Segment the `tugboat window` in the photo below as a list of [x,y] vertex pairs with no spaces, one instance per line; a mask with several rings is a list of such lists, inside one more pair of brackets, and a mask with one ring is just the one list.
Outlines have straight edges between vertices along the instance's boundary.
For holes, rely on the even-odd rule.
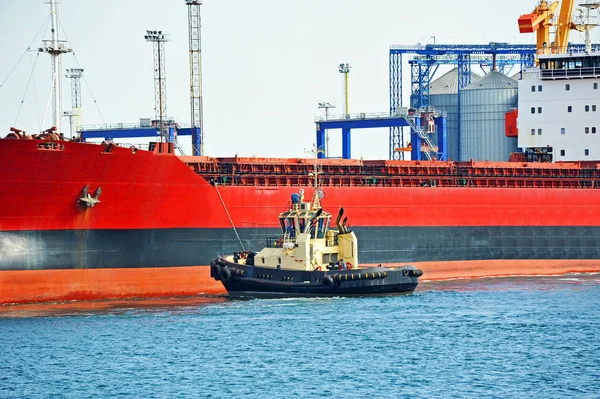
[[570,90],[570,84],[565,84],[565,90],[568,91]]

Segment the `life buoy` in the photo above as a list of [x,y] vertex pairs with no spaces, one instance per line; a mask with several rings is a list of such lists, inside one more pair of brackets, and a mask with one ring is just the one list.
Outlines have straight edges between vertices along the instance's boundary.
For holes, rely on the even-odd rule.
[[220,271],[220,279],[225,283],[229,282],[230,281],[232,277],[232,273],[230,269],[227,267],[223,267]]
[[328,275],[324,277],[322,281],[324,285],[328,286],[329,287],[333,286],[334,282],[333,278],[330,276]]

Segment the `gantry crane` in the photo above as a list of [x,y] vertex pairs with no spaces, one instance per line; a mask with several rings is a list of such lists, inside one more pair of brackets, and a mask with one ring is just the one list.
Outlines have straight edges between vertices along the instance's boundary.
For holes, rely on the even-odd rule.
[[[555,22],[555,14],[560,2],[558,0],[550,3],[544,0],[541,0],[537,7],[531,13],[521,15],[518,20],[520,33],[531,33],[536,32],[536,46],[538,54],[553,53],[564,53],[567,51],[569,35],[570,30],[576,28],[572,21],[572,15],[574,4],[574,0],[563,0],[561,4],[557,22]],[[550,40],[550,27],[556,26],[555,38],[551,44]]]

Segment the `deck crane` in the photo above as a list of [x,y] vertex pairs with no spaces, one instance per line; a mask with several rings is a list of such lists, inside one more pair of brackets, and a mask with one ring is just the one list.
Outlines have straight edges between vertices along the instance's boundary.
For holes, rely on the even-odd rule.
[[[550,3],[545,0],[540,0],[539,4],[531,13],[521,15],[518,20],[520,33],[532,33],[537,31],[536,35],[536,46],[538,54],[545,54],[551,52],[555,54],[560,53],[565,53],[567,50],[570,29],[576,29],[575,25],[572,21],[572,16],[574,4],[574,0],[563,0],[562,3],[557,0]],[[549,39],[550,33],[550,28],[556,25],[555,40],[551,43]],[[555,21],[555,14],[558,7],[560,2],[560,10],[557,23]]]
[[559,4],[558,0],[550,3],[544,0],[541,0],[539,4],[531,13],[521,15],[518,20],[519,28],[520,33],[532,33],[537,31],[536,36],[536,46],[538,54],[542,54],[546,52],[550,45],[550,29],[554,24],[554,15]]
[[566,53],[567,51],[570,30],[576,29],[576,27],[572,20],[573,9],[574,5],[574,0],[562,0],[561,6],[557,24],[556,27],[555,39],[552,46],[552,53]]

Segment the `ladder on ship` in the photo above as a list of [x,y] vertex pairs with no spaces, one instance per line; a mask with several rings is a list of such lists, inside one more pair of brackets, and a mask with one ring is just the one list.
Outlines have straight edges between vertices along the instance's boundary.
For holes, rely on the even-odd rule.
[[434,149],[434,145],[427,134],[426,127],[424,126],[417,127],[415,122],[415,118],[405,114],[401,115],[410,126],[412,130],[416,132],[419,136],[425,143],[428,149],[427,151],[423,151],[425,155],[430,162],[434,157],[437,156],[437,152]]

